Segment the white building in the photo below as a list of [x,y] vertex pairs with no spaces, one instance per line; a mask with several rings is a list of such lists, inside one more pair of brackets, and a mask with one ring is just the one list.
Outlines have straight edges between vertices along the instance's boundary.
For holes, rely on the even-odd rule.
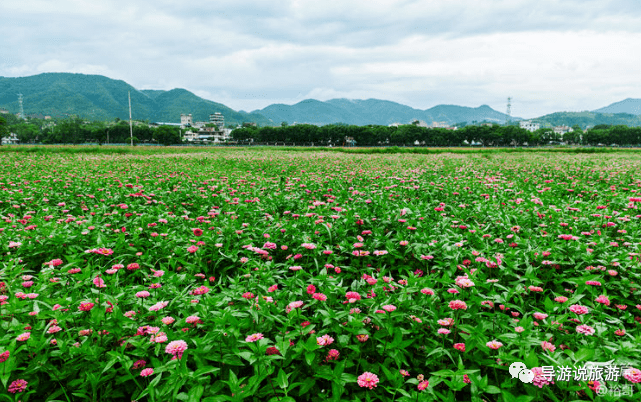
[[211,124],[215,124],[218,129],[221,130],[224,128],[224,117],[221,113],[217,112],[213,114],[210,114],[210,122]]
[[19,142],[18,138],[16,133],[10,133],[8,136],[2,137],[1,142],[2,145],[9,145],[18,144]]
[[183,114],[181,114],[181,127],[192,126],[193,126],[193,121],[192,114],[187,114],[189,115]]
[[573,129],[571,127],[567,126],[563,125],[565,126],[557,126],[553,128],[554,133],[559,135],[562,137],[565,133],[572,132],[573,132]]
[[529,121],[521,121],[519,122],[520,128],[526,129],[527,130],[531,132],[533,132],[539,129],[540,127],[541,126],[537,123],[532,123],[534,122],[527,120]]

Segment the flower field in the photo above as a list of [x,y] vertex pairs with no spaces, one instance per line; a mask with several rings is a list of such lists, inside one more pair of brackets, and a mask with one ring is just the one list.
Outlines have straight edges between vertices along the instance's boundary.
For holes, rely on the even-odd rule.
[[[568,154],[564,153],[412,154],[352,154],[245,149],[226,149],[197,152],[126,154],[3,152],[0,160],[0,401],[447,401],[521,401],[636,400],[641,396],[641,160],[636,153]],[[588,362],[608,362],[621,370],[587,375],[578,370]],[[521,361],[535,375],[529,384],[510,374],[510,364]],[[628,388],[634,395],[597,395],[616,386]],[[573,370],[569,378],[558,377],[565,368]],[[551,365],[556,378],[545,374]]]

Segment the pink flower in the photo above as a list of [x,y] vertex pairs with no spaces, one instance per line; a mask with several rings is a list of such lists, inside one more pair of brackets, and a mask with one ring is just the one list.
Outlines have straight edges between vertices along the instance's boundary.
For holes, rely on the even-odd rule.
[[574,304],[576,305],[569,306],[570,311],[580,315],[585,314],[587,314],[589,311],[588,307]]
[[95,277],[93,280],[93,284],[97,287],[100,288],[104,288],[106,287],[105,283],[103,279],[99,277]]
[[331,349],[328,353],[327,358],[326,356],[326,361],[335,360],[337,360],[340,354],[338,350],[334,349]]
[[434,291],[432,289],[428,288],[423,288],[422,290],[421,288],[421,293],[432,296],[434,295]]
[[137,369],[145,367],[147,363],[145,360],[138,360],[133,364],[132,369]]
[[544,351],[547,351],[554,352],[556,348],[552,343],[545,341],[544,340],[541,344],[542,347]]
[[397,309],[396,306],[392,305],[385,305],[381,307],[388,312],[392,312],[396,310]]
[[328,298],[327,297],[325,294],[321,293],[315,293],[311,296],[315,299],[320,301],[324,301]]
[[[140,265],[137,263],[131,263],[127,265],[127,270],[133,271],[136,270],[140,269]],[[114,264],[113,268],[117,267]]]
[[500,342],[495,340],[488,342],[485,345],[491,349],[496,350],[503,346],[504,345]]
[[194,236],[200,237],[203,233],[202,229],[198,228],[194,228],[193,231]]
[[153,370],[152,368],[146,368],[142,370],[140,374],[141,377],[146,377],[152,375],[154,371]]
[[597,302],[603,304],[607,306],[611,305],[610,304],[610,301],[607,296],[603,295],[601,295],[594,300]]
[[567,297],[563,296],[559,296],[554,299],[554,300],[558,302],[563,303],[567,301],[568,299]]
[[465,343],[456,343],[453,345],[455,349],[459,350],[461,352],[465,352],[466,350]]
[[369,335],[365,334],[360,334],[356,336],[359,342],[363,343],[367,341],[369,339]]
[[350,303],[352,303],[358,300],[361,300],[361,298],[360,294],[356,292],[351,291],[346,293],[346,297]]
[[374,374],[370,372],[364,372],[363,374],[359,376],[357,382],[360,387],[365,387],[370,389],[370,390],[376,387],[379,381],[379,378]]
[[259,340],[264,338],[263,334],[261,333],[256,333],[251,335],[250,335],[244,340],[247,342],[255,342]]
[[161,321],[166,325],[171,325],[176,320],[172,317],[168,316],[169,317],[164,317]]
[[79,307],[79,310],[82,311],[89,311],[94,307],[94,303],[90,302],[82,302]]
[[429,385],[429,381],[425,380],[422,381],[418,383],[417,388],[419,391],[422,391],[426,389]]
[[25,381],[26,380],[20,379],[14,381],[9,385],[8,390],[12,394],[24,392],[29,384]]
[[188,316],[186,319],[186,323],[191,324],[196,324],[200,322],[201,324],[202,322],[198,316]]
[[140,291],[135,294],[135,296],[138,298],[146,298],[150,296],[150,293],[147,291]]
[[577,326],[576,331],[579,333],[592,336],[595,332],[595,329],[587,325],[579,325],[581,326]]
[[165,352],[174,355],[175,358],[181,359],[182,356],[184,352],[188,347],[187,343],[183,340],[176,340],[178,341],[173,341],[168,344],[165,349]]
[[333,343],[334,342],[334,338],[333,338],[328,335],[324,335],[321,337],[317,337],[317,344],[320,346],[327,346]]
[[534,318],[538,320],[543,320],[547,318],[549,316],[546,314],[537,312],[533,314]]
[[446,335],[451,333],[451,331],[447,329],[443,328],[439,328],[441,329],[438,329],[437,333],[442,335]]
[[636,368],[629,368],[623,372],[623,377],[633,383],[641,383],[641,370],[640,370]]
[[187,250],[188,252],[193,254],[194,253],[199,249],[197,248],[199,247],[191,245],[193,246],[188,247]]
[[311,285],[308,285],[307,289],[307,293],[311,295],[312,294],[316,292],[316,288],[313,284],[309,284]]
[[295,309],[298,308],[302,307],[303,304],[305,304],[301,301],[296,301],[289,303],[287,307],[286,308],[286,313],[288,314]]
[[554,381],[550,379],[551,378],[545,376],[541,367],[535,367],[531,370],[534,375],[534,380],[533,378],[532,384],[540,388],[544,388],[542,387],[550,384],[554,384]]
[[449,303],[449,306],[452,310],[456,310],[461,309],[466,310],[467,308],[467,306],[465,302],[460,300],[454,300]]
[[16,340],[19,341],[25,341],[29,339],[30,339],[30,332],[26,332],[17,336]]

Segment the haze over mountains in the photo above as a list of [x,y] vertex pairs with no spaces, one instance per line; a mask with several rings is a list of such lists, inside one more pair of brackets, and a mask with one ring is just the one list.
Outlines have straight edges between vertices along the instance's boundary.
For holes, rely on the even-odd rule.
[[[180,122],[180,113],[192,114],[194,121],[209,121],[209,115],[218,112],[223,114],[226,124],[237,124],[245,122],[254,122],[260,125],[279,125],[283,122],[321,125],[336,123],[359,125],[387,125],[395,123],[405,124],[414,120],[421,120],[429,125],[434,121],[448,124],[482,122],[505,123],[507,115],[484,105],[475,108],[452,105],[439,105],[426,110],[417,109],[390,101],[373,99],[362,100],[334,99],[322,102],[314,99],[305,100],[293,105],[275,104],[250,112],[236,111],[222,104],[201,98],[184,89],[160,90],[138,90],[122,80],[114,80],[103,76],[66,73],[45,73],[33,76],[13,78],[0,77],[0,107],[15,113],[19,111],[18,94],[22,93],[24,111],[26,115],[36,114],[56,116],[76,115],[86,119],[97,120],[129,119],[127,92],[131,92],[133,119],[155,122]],[[560,112],[533,119],[553,125],[587,122],[591,124],[600,124],[605,121],[609,124],[641,125],[641,99],[627,99],[591,112]],[[522,119],[513,116],[513,121]]]

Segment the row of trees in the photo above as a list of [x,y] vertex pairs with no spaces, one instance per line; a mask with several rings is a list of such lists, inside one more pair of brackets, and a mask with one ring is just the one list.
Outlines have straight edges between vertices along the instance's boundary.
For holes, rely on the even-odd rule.
[[598,126],[584,133],[577,125],[571,132],[561,135],[548,128],[540,129],[534,132],[530,132],[517,126],[481,125],[469,125],[457,130],[438,128],[426,128],[413,124],[398,126],[358,126],[339,124],[321,126],[301,125],[274,127],[243,127],[232,132],[232,137],[240,142],[303,144],[328,145],[349,145],[352,140],[359,146],[394,145],[453,146],[469,145],[498,146],[544,145],[560,143],[592,145],[636,145],[641,144],[641,128],[622,126]]
[[[67,144],[94,143],[104,144],[109,143],[130,143],[131,135],[129,123],[125,121],[104,122],[100,121],[87,122],[79,118],[69,118],[56,123],[36,119],[24,120],[11,118],[13,124],[7,124],[7,130],[16,134],[20,143]],[[133,132],[134,142],[155,143],[166,145],[177,144],[181,143],[180,129],[172,126],[162,126],[154,128],[145,123],[135,122],[133,126]]]
[[[584,132],[577,126],[573,127],[574,131],[559,135],[549,128],[545,128],[531,132],[514,125],[505,126],[493,125],[468,125],[457,130],[421,127],[416,124],[396,126],[360,126],[341,124],[319,126],[303,124],[290,126],[284,124],[280,127],[258,127],[248,124],[233,131],[231,136],[240,143],[272,143],[328,145],[340,146],[354,144],[361,146],[392,145],[451,146],[471,145],[496,146],[546,145],[552,143],[561,143],[589,145],[641,145],[641,127],[599,125]],[[6,136],[9,132],[16,133],[20,143],[42,143],[47,144],[66,143],[77,144],[91,142],[102,144],[109,143],[130,143],[130,128],[128,122],[118,120],[111,122],[92,121],[88,122],[78,118],[68,118],[54,124],[50,121],[33,119],[23,120],[11,115],[0,117],[0,136]],[[168,145],[181,143],[180,128],[170,126],[150,127],[147,123],[136,122],[133,127],[134,142],[153,143]]]

